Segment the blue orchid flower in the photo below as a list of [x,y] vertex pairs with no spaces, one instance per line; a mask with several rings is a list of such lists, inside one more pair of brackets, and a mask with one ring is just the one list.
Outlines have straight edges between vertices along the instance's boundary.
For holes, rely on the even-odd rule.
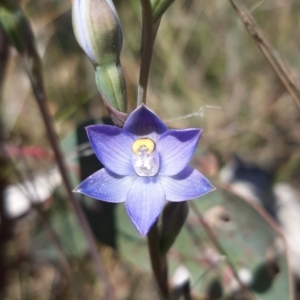
[[142,105],[129,115],[122,129],[117,127],[105,125],[93,125],[86,128],[91,145],[97,157],[105,167],[91,175],[78,186],[74,191],[84,194],[93,198],[113,203],[124,202],[129,216],[135,226],[141,235],[145,236],[162,211],[166,200],[177,202],[193,199],[212,191],[215,189],[202,174],[188,165],[198,143],[202,130],[198,129],[169,130],[154,112]]

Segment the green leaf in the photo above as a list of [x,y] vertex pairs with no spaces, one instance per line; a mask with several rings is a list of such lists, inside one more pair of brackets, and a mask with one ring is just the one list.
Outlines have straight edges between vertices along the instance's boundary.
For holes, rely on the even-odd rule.
[[[217,191],[196,199],[194,203],[210,225],[226,255],[225,259],[216,251],[199,221],[195,213],[191,210],[186,223],[168,254],[170,277],[178,266],[184,264],[191,274],[191,285],[196,293],[212,297],[215,291],[213,286],[219,286],[218,293],[224,292],[222,297],[231,298],[233,293],[234,285],[239,289],[238,285],[235,280],[231,269],[226,260],[230,261],[236,272],[243,276],[249,276],[249,288],[257,300],[286,299],[293,299],[292,286],[283,239],[275,224],[261,207],[241,198],[219,186]],[[118,243],[121,253],[128,260],[139,268],[151,271],[148,261],[148,253],[146,240],[139,236],[135,228],[131,223],[123,205],[117,207]]]

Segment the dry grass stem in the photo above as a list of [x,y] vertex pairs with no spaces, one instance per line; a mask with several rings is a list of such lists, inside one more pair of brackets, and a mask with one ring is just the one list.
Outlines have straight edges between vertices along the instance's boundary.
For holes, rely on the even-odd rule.
[[291,73],[285,63],[281,60],[279,56],[271,46],[263,35],[261,31],[250,12],[243,8],[238,7],[233,0],[229,0],[234,10],[243,23],[247,30],[254,40],[255,42],[267,59],[283,84],[293,99],[300,108],[300,90],[298,84],[296,84],[290,73]]

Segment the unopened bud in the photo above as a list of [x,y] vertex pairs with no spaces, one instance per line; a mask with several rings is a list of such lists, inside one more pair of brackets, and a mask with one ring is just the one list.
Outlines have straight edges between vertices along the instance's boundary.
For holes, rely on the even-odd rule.
[[120,53],[122,46],[122,31],[118,16],[112,1],[110,0],[73,0],[73,26],[76,38],[79,44],[94,65],[95,69],[96,84],[101,95],[104,100],[115,109],[122,112],[126,112],[126,106],[127,102],[126,95],[126,87],[124,78],[119,59]]
[[126,103],[127,105],[126,96],[126,86],[122,71],[121,64],[109,64],[111,65],[97,66],[95,71],[96,83],[99,91],[103,99],[111,105],[115,109],[122,112],[126,112]]
[[119,61],[119,57],[122,46],[122,32],[118,16],[114,6],[111,0],[73,0],[73,27],[76,38],[79,44],[95,66],[100,65],[115,63]]

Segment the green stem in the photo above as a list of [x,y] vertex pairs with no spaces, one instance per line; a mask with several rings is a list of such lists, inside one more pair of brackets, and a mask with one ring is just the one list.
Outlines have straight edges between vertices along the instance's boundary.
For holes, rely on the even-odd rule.
[[175,0],[163,0],[158,3],[155,3],[154,7],[153,5],[153,19],[154,23],[158,21],[162,16],[168,8]]
[[140,0],[142,7],[142,33],[141,62],[140,71],[139,84],[138,91],[137,106],[141,105],[142,103],[146,103],[147,88],[151,62],[153,50],[153,41],[154,43],[153,34],[153,30],[152,9],[151,4],[149,0]]
[[148,245],[151,262],[152,269],[162,297],[165,300],[169,300],[170,296],[168,283],[167,268],[167,261],[166,256],[161,254],[160,247],[160,243],[159,232],[157,226],[157,221],[152,227],[149,232],[147,236],[148,240]]

